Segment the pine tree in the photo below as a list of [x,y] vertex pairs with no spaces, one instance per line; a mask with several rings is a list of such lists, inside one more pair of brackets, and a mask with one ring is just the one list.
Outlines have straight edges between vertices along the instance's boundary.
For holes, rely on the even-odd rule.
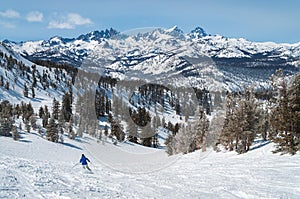
[[9,90],[10,85],[9,82],[6,82],[5,87],[6,90]]
[[42,125],[45,129],[47,127],[48,123],[48,118],[47,114],[44,114],[42,118]]
[[166,121],[164,115],[163,117],[161,123],[163,127],[166,127]]
[[108,136],[108,126],[106,124],[104,127],[104,135],[107,136]]
[[[291,104],[289,102],[288,87],[287,82],[281,69],[276,72],[276,76],[272,76],[272,83],[277,93],[276,103],[272,110],[271,115],[272,120],[271,121],[272,129],[273,131],[271,136],[271,140],[275,143],[277,149],[273,152],[277,152],[295,154],[297,151],[297,146],[298,142],[295,138],[295,132],[293,132],[293,112]],[[292,95],[290,96],[296,96],[300,94]]]
[[254,89],[252,86],[249,90],[245,88],[244,89],[244,94],[243,98],[239,100],[238,104],[237,113],[238,122],[237,126],[239,126],[238,130],[238,134],[240,143],[236,143],[237,147],[236,147],[238,152],[240,153],[244,153],[250,150],[250,146],[251,146],[259,131],[259,124],[258,126],[259,120],[258,122],[259,117],[258,104],[256,99],[255,98],[254,93]]
[[300,151],[300,74],[297,74],[292,80],[291,85],[289,89],[289,101],[291,109],[292,121],[292,126],[293,140],[295,147],[293,147],[292,152],[292,154],[297,152],[295,150]]
[[57,101],[54,97],[53,101],[52,110],[52,117],[57,120],[60,112],[60,105],[59,101]]
[[261,136],[264,141],[266,141],[268,137],[268,133],[270,129],[270,119],[268,111],[268,109],[264,110],[261,110],[261,112],[259,122],[259,131]]
[[62,109],[63,117],[65,121],[69,121],[72,114],[72,94],[70,93],[65,93],[62,100]]
[[4,80],[3,75],[0,75],[0,86],[1,88],[4,84]]
[[9,136],[11,135],[10,132],[12,128],[13,122],[11,118],[7,118],[2,116],[0,116],[0,135],[3,136]]
[[125,132],[124,134],[123,129],[120,123],[121,122],[117,120],[113,120],[111,124],[111,135],[112,137],[115,136],[117,140],[121,142],[125,140]]
[[109,112],[107,121],[110,123],[113,121],[113,117],[111,113],[110,114]]
[[19,138],[19,133],[16,126],[13,126],[12,129],[12,136],[15,141],[17,141]]
[[25,127],[27,132],[30,133],[31,127],[29,121],[30,120],[25,119]]
[[58,142],[59,137],[58,133],[57,124],[55,122],[54,118],[50,118],[49,123],[47,126],[46,132],[47,134],[47,140],[48,140],[52,142]]
[[37,129],[37,123],[36,125],[37,120],[36,122],[36,116],[33,115],[29,118],[32,129],[35,130]]
[[154,148],[158,148],[159,147],[158,134],[157,132],[152,138],[152,145]]
[[174,137],[176,137],[172,134],[169,134],[165,142],[166,148],[166,150],[167,154],[172,155],[176,154],[175,151],[175,144]]
[[224,125],[222,129],[222,131],[220,135],[220,142],[224,147],[230,151],[232,151],[234,146],[233,142],[234,142],[235,135],[236,129],[237,128],[235,124],[237,124],[236,119],[237,119],[235,115],[236,106],[236,102],[234,100],[232,95],[230,94],[228,94],[226,100],[226,112],[225,116]]
[[31,88],[32,94],[32,98],[35,98],[35,90],[33,86]]
[[50,114],[48,108],[48,107],[46,104],[44,107],[44,113],[48,120],[50,118]]
[[111,102],[107,95],[106,94],[106,98],[105,103],[106,101],[105,106],[105,110],[106,114],[109,114],[109,111],[111,111]]
[[172,152],[173,150],[173,154],[184,153],[184,154],[195,151],[196,149],[196,134],[194,130],[191,129],[193,129],[191,124],[188,124],[188,126],[180,128],[179,132],[175,135],[173,139],[171,144],[173,147]]
[[28,98],[28,95],[29,91],[26,83],[24,86],[24,92],[23,90],[24,97]]
[[222,132],[220,136],[220,141],[223,146],[230,151],[234,149],[239,153],[244,153],[248,151],[258,132],[259,132],[258,117],[259,119],[258,103],[254,95],[254,90],[252,86],[250,89],[244,88],[244,93],[235,97],[238,99],[233,99],[233,96],[230,94],[228,94],[227,99],[227,104],[226,115]]
[[75,139],[75,133],[73,129],[73,118],[71,117],[69,122],[68,131],[68,135],[70,139]]
[[39,110],[39,117],[42,118],[44,114],[44,110],[43,107],[40,107]]
[[196,135],[195,139],[196,143],[196,149],[198,149],[202,148],[202,151],[206,151],[207,142],[207,137],[209,125],[209,120],[207,119],[205,111],[204,112],[201,108],[199,111],[199,120],[197,124],[196,125]]

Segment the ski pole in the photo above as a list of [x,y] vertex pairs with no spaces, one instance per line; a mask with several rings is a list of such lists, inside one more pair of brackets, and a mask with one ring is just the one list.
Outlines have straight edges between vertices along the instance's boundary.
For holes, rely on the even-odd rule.
[[79,164],[80,163],[76,163],[72,168],[73,168]]

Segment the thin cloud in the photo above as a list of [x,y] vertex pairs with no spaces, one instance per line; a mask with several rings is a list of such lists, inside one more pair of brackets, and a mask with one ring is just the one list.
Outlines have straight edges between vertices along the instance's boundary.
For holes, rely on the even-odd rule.
[[19,18],[20,16],[19,12],[16,11],[11,9],[9,9],[3,12],[0,12],[0,14],[2,17],[9,18]]
[[26,20],[30,22],[42,22],[43,20],[43,13],[42,13],[38,11],[33,11],[29,13],[28,13],[26,17]]
[[64,29],[74,29],[75,27],[73,25],[66,22],[62,22],[53,21],[49,22],[48,27],[48,28],[53,29],[51,28]]
[[0,27],[2,27],[6,28],[11,29],[16,27],[14,24],[2,21],[0,21]]
[[87,25],[92,24],[92,22],[89,18],[85,18],[80,15],[76,13],[70,13],[65,16],[60,17],[58,20],[53,20],[49,22],[48,27],[48,28],[67,29],[75,29],[76,26]]

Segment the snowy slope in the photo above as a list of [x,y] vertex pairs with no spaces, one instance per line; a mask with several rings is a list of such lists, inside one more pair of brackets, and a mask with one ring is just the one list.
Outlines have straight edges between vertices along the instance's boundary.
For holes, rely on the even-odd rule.
[[[8,100],[12,104],[20,104],[22,101],[26,103],[31,103],[36,112],[40,106],[44,104],[48,106],[51,105],[54,98],[61,100],[63,94],[66,89],[66,85],[65,82],[71,78],[67,74],[64,79],[60,79],[63,80],[59,84],[55,78],[55,74],[46,67],[37,65],[31,62],[12,50],[8,47],[3,45],[0,42],[0,50],[4,55],[8,57],[10,56],[18,62],[25,65],[25,66],[31,68],[34,64],[36,67],[36,71],[43,75],[43,71],[48,71],[49,76],[51,81],[56,84],[57,88],[50,87],[44,90],[42,85],[38,80],[35,89],[35,93],[36,97],[32,98],[30,86],[32,85],[32,74],[28,72],[29,78],[21,75],[21,71],[16,68],[20,67],[18,65],[14,65],[11,70],[5,69],[6,64],[4,59],[0,56],[0,75],[4,77],[5,82],[10,82],[10,89],[6,90],[4,87],[0,87],[0,101]],[[25,83],[29,88],[29,97],[24,97],[23,93]]]
[[[300,198],[300,192],[299,186],[300,182],[299,166],[300,155],[288,156],[271,155],[272,144],[267,144],[242,155],[237,155],[233,153],[219,153],[209,150],[205,153],[197,152],[185,155],[180,155],[168,157],[164,152],[158,149],[151,149],[125,143],[115,146],[109,142],[97,143],[94,139],[87,136],[74,141],[65,138],[65,144],[55,144],[47,141],[34,134],[23,133],[21,141],[14,141],[10,138],[0,137],[0,147],[2,151],[0,155],[0,198],[7,198]],[[85,153],[90,159],[93,173],[87,172],[80,166],[73,167],[79,160],[81,153]]]

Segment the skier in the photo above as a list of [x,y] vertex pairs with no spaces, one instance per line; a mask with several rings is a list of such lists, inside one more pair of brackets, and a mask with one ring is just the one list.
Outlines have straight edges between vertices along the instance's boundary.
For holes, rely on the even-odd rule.
[[92,170],[88,167],[88,163],[86,163],[91,161],[86,157],[85,156],[83,153],[82,156],[80,160],[80,162],[83,166],[84,170],[85,168],[88,169],[90,171]]

